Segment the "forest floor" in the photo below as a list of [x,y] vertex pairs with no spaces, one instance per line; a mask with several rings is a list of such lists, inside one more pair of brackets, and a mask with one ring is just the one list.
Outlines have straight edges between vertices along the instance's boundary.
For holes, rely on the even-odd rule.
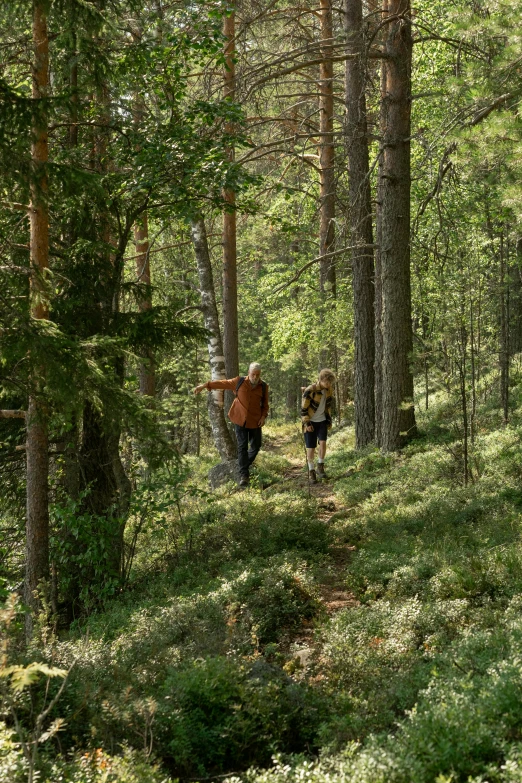
[[210,493],[206,474],[215,461],[210,453],[188,459],[184,473],[157,475],[143,515],[129,521],[129,538],[141,520],[136,556],[127,592],[111,599],[47,649],[54,665],[75,666],[55,712],[67,721],[60,733],[61,749],[74,748],[113,767],[125,747],[140,775],[109,778],[127,783],[159,783],[170,775],[183,781],[210,780],[242,774],[254,783],[321,783],[338,780],[348,783],[521,783],[522,775],[522,390],[516,387],[510,426],[502,426],[498,409],[491,402],[479,409],[469,463],[470,480],[465,484],[456,407],[443,396],[433,395],[428,412],[419,412],[420,436],[399,454],[383,454],[372,447],[355,453],[351,427],[334,428],[327,454],[328,481],[309,486],[301,436],[295,425],[270,422],[250,488],[240,492],[230,484]]
[[[316,518],[327,525],[338,519],[346,519],[353,509],[347,509],[335,492],[335,480],[329,474],[327,479],[311,483],[307,469],[303,465],[305,458],[304,445],[302,458],[295,457],[295,435],[292,431],[291,435],[285,434],[270,438],[265,445],[266,450],[283,456],[289,465],[283,470],[282,477],[277,486],[278,491],[286,484],[303,492],[316,501]],[[328,614],[359,603],[354,595],[344,589],[345,574],[351,555],[356,547],[347,543],[333,541],[328,549],[332,567],[324,582],[317,585],[323,603]],[[300,638],[308,639],[313,635],[311,629],[305,629],[300,631]],[[301,660],[305,657],[301,651],[297,654]]]

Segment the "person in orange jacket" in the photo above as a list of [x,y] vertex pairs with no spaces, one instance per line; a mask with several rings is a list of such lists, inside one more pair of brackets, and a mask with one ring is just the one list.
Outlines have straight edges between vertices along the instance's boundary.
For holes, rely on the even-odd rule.
[[210,390],[216,389],[233,391],[236,395],[228,414],[229,419],[235,426],[238,449],[238,465],[240,477],[240,486],[246,487],[249,483],[249,469],[259,452],[262,442],[262,429],[269,411],[268,384],[261,380],[261,366],[255,362],[250,364],[247,376],[237,376],[236,378],[219,381],[209,381],[196,387],[193,393],[198,394],[205,389]]

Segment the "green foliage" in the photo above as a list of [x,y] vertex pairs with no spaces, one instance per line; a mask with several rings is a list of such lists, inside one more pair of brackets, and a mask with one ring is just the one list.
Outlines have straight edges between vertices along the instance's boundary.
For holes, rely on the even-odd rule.
[[253,764],[264,765],[268,763],[272,754],[283,748],[288,752],[313,750],[324,705],[314,691],[301,685],[260,659],[250,664],[224,658],[210,658],[193,664],[172,674],[163,684],[163,693],[171,704],[158,717],[166,723],[159,728],[161,735],[170,730],[165,740],[178,773],[196,775],[213,774],[232,769],[243,769]]
[[170,783],[170,778],[165,776],[165,772],[156,765],[147,760],[144,754],[125,748],[121,755],[108,754],[98,748],[92,751],[81,754],[77,753],[71,760],[59,759],[47,765],[42,774],[42,780],[46,783]]
[[122,528],[122,520],[118,518],[117,509],[112,509],[112,513],[101,515],[92,514],[85,510],[85,500],[91,491],[87,489],[75,500],[65,495],[51,506],[50,513],[52,532],[50,539],[50,556],[55,565],[58,577],[59,594],[65,597],[76,595],[82,606],[84,611],[89,612],[96,608],[101,608],[116,594],[121,586],[121,573],[115,569],[113,547],[118,530]]
[[0,722],[0,780],[11,781],[14,783],[27,780],[27,762],[21,751],[20,745],[16,740],[16,731],[7,728],[4,722]]
[[[255,85],[245,106],[211,97],[224,64],[221,28],[226,2],[143,6],[133,0],[93,3],[59,0],[50,4],[52,98],[34,106],[29,69],[30,4],[15,1],[1,7],[0,102],[1,239],[5,260],[0,270],[0,397],[3,407],[22,408],[38,383],[49,412],[51,438],[58,443],[76,427],[81,436],[84,407],[91,406],[104,433],[118,440],[134,488],[130,505],[121,512],[112,496],[100,513],[86,513],[91,483],[75,502],[54,497],[52,552],[61,604],[74,593],[93,614],[29,659],[5,663],[1,685],[17,702],[26,739],[46,698],[58,692],[54,676],[76,664],[50,724],[60,735],[64,759],[50,749],[39,770],[44,781],[155,781],[164,777],[146,761],[155,755],[176,774],[196,778],[270,763],[270,754],[325,751],[319,763],[296,758],[247,779],[369,782],[521,781],[520,729],[521,462],[520,359],[512,358],[510,425],[499,429],[498,358],[506,348],[498,314],[505,315],[510,353],[521,349],[520,230],[520,7],[514,0],[416,3],[412,99],[412,256],[417,414],[424,434],[399,456],[353,450],[353,432],[343,428],[329,442],[329,469],[341,515],[325,524],[315,504],[283,474],[305,457],[297,428],[273,426],[249,491],[237,496],[228,486],[211,495],[202,485],[213,458],[203,403],[188,393],[207,373],[197,279],[185,221],[204,206],[211,236],[221,235],[222,188],[234,188],[242,218],[238,235],[241,366],[259,359],[272,389],[272,411],[295,419],[300,388],[314,376],[327,348],[337,367],[341,406],[351,395],[354,351],[350,254],[336,256],[337,296],[320,296],[316,264],[305,268],[317,255],[317,173],[309,143],[316,138],[317,98],[297,71],[279,94],[279,84]],[[51,269],[42,281],[52,320],[37,323],[30,317],[26,220],[22,216],[30,197],[30,124],[39,113],[51,121],[50,158]],[[23,427],[18,421],[1,421],[0,586],[20,583],[23,552]],[[250,34],[237,36],[241,62],[254,63],[254,74],[264,70],[267,51],[283,61],[288,42],[315,41],[317,23],[281,4],[246,21]],[[341,144],[336,144],[336,250],[351,244],[344,217],[349,177]],[[152,286],[137,280],[132,230],[146,212],[151,240]],[[25,763],[9,723],[0,727],[0,776],[26,775]],[[358,604],[325,619],[317,580],[326,574]],[[135,390],[138,366],[154,353],[159,399],[145,405]],[[291,651],[304,640],[314,648],[306,668],[299,669]],[[368,95],[373,130],[379,107],[372,66]],[[189,455],[186,471],[171,466],[172,451]],[[124,562],[115,565],[111,547],[124,537]],[[221,269],[219,239],[212,255],[218,282]],[[371,149],[375,186],[379,140]],[[76,143],[71,141],[73,117],[79,120]],[[341,83],[343,64],[338,58],[335,83]],[[268,28],[266,52],[256,47]]]
[[263,646],[271,642],[280,642],[286,634],[295,633],[304,622],[313,618],[319,610],[318,602],[314,598],[314,588],[309,575],[304,568],[300,571],[292,564],[277,556],[268,559],[266,567],[258,570],[255,566],[239,575],[231,585],[231,617],[229,622],[238,622],[240,626],[246,624],[257,644]]

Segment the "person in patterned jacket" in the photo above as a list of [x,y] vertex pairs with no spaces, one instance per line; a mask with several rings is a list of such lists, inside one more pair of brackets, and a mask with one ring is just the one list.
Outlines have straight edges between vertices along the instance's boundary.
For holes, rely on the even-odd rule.
[[[335,382],[335,374],[329,369],[325,368],[320,371],[317,383],[312,384],[303,390],[301,416],[306,448],[309,477],[311,483],[317,483],[318,478],[322,480],[326,479],[325,466],[325,460],[327,440],[327,434],[332,425],[331,412],[331,405],[333,397],[333,386]],[[314,460],[317,444],[319,442],[317,471],[316,473]]]

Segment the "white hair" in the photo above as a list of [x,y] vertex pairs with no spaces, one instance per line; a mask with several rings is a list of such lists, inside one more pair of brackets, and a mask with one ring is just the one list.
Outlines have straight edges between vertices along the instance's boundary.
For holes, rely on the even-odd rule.
[[254,370],[260,371],[261,369],[261,365],[257,362],[251,362],[249,366],[249,373],[251,369],[252,370],[256,371]]

